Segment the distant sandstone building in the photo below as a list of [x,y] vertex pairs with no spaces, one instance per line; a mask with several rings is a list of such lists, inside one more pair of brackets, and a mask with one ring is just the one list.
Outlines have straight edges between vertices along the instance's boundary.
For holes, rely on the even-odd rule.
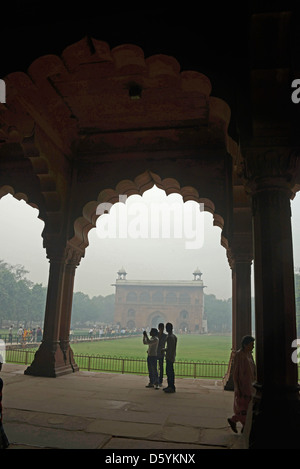
[[201,278],[202,274],[199,269],[195,270],[194,274],[194,279],[190,281],[157,281],[127,280],[126,276],[126,272],[123,268],[118,271],[118,277],[113,285],[116,287],[115,302],[115,309],[114,322],[122,328],[131,329],[129,330],[144,328],[157,327],[160,322],[171,322],[177,332],[183,331],[198,333],[207,333],[207,322],[204,316],[204,295],[203,290],[205,287]]

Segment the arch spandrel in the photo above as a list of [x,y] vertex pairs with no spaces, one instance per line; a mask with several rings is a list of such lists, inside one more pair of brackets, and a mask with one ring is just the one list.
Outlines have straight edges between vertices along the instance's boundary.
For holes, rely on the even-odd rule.
[[[5,79],[7,83],[7,99],[6,112],[11,124],[24,133],[19,118],[22,113],[22,124],[26,118],[31,128],[39,126],[46,136],[64,155],[73,158],[74,146],[92,134],[122,130],[122,131],[152,127],[161,128],[192,125],[203,126],[211,125],[211,131],[220,128],[224,145],[226,140],[224,130],[229,125],[230,115],[228,104],[218,98],[210,97],[211,85],[209,78],[199,72],[189,71],[180,71],[180,65],[174,57],[160,54],[145,58],[143,52],[138,46],[131,44],[124,44],[109,50],[106,43],[91,38],[84,38],[77,43],[66,48],[60,57],[48,54],[37,59],[28,67],[28,73],[18,72],[10,73]],[[142,98],[138,100],[131,100],[128,91],[133,82],[141,87]]]

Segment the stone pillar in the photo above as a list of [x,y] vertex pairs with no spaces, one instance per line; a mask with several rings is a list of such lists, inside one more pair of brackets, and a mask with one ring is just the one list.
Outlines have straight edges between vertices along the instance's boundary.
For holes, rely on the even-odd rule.
[[234,265],[232,269],[233,289],[234,294],[232,299],[233,303],[233,331],[234,331],[232,343],[234,351],[239,349],[241,345],[241,338],[246,335],[251,335],[251,263],[252,263],[251,259],[244,259],[238,258],[234,260]]
[[42,342],[37,352],[31,365],[25,370],[25,374],[39,376],[54,377],[74,371],[77,369],[72,360],[68,358],[69,347],[66,343],[67,328],[70,323],[70,309],[72,304],[73,284],[75,268],[73,274],[68,254],[69,250],[59,240],[51,239],[51,241],[46,242],[47,256],[50,262],[47,295]]
[[78,367],[74,360],[72,351],[69,340],[71,320],[73,293],[75,275],[75,271],[80,262],[83,253],[69,246],[68,245],[66,252],[66,258],[64,268],[64,272],[61,307],[61,316],[59,338],[60,347],[63,353],[65,364],[70,366],[73,371],[78,371]]
[[229,262],[232,270],[232,348],[228,371],[223,381],[225,391],[234,389],[232,377],[232,367],[236,351],[240,348],[241,340],[244,335],[251,335],[252,326],[251,315],[251,269],[252,259],[251,248],[242,255],[240,250],[240,253],[235,255],[231,254]]
[[300,414],[297,364],[292,361],[292,343],[296,338],[296,325],[293,258],[290,201],[292,196],[293,176],[299,163],[296,156],[289,154],[279,154],[275,152],[267,152],[253,155],[251,159],[247,159],[245,168],[248,181],[248,188],[252,198],[253,223],[256,335],[257,393],[253,403],[252,426],[249,442],[249,448],[280,449],[278,448],[299,448]]

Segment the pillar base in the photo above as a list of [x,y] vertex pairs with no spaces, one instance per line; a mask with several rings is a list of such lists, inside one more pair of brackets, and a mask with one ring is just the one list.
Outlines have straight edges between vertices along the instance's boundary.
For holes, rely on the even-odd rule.
[[32,363],[23,373],[27,375],[47,377],[57,377],[62,375],[72,373],[80,370],[77,365],[74,361],[72,348],[71,350],[70,346],[64,353],[58,344],[49,344],[42,342],[42,343],[36,353],[34,359]]
[[299,437],[300,431],[300,402],[297,390],[293,397],[286,395],[285,396],[268,393],[268,396],[256,396],[253,401],[252,420],[252,425],[249,440],[249,449],[300,449],[300,441]]

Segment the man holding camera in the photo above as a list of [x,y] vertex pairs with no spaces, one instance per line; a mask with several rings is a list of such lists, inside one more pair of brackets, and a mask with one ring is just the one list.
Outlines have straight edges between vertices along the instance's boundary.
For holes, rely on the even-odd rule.
[[147,360],[149,375],[149,384],[145,387],[159,389],[159,383],[157,367],[157,352],[159,340],[158,337],[158,331],[156,328],[152,328],[150,332],[150,339],[148,336],[146,331],[143,332],[143,343],[148,346],[148,352]]

